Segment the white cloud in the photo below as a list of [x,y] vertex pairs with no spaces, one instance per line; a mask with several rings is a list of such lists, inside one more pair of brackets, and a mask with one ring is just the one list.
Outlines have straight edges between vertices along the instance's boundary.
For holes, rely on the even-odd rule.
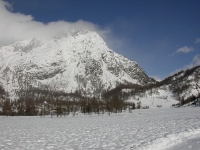
[[2,0],[0,0],[0,34],[0,45],[7,45],[17,41],[35,37],[46,38],[51,38],[56,35],[60,33],[67,32],[78,29],[81,30],[85,30],[96,31],[101,36],[106,38],[106,34],[110,33],[105,30],[100,29],[97,25],[96,25],[90,22],[84,21],[85,20],[80,20],[76,22],[68,22],[64,21],[50,22],[46,24],[34,20],[34,18],[30,15],[25,15],[21,13],[14,13],[10,11],[12,7],[9,3],[5,2]]
[[178,49],[177,49],[176,53],[187,53],[195,50],[191,47],[192,48],[190,48],[186,46],[182,47]]
[[191,63],[187,65],[181,69],[178,69],[174,71],[171,73],[169,74],[172,75],[182,70],[185,70],[190,69],[196,66],[200,65],[200,54],[196,54],[198,55],[195,55]]
[[196,66],[200,65],[200,54],[196,55],[195,55],[192,61],[189,65],[185,66],[184,69],[189,69]]
[[200,43],[200,38],[197,38],[195,42],[196,44],[199,43]]

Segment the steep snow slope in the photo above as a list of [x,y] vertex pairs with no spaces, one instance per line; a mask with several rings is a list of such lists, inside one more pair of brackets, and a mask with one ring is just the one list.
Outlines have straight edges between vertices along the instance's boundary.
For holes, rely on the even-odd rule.
[[135,61],[132,61],[116,53],[109,49],[103,40],[96,32],[84,31],[78,31],[69,33],[61,34],[50,40],[38,39],[31,39],[24,41],[17,42],[8,46],[0,46],[0,81],[8,92],[12,93],[20,89],[26,89],[32,86],[44,87],[45,86],[54,90],[59,90],[67,92],[71,92],[80,91],[86,95],[91,94],[96,94],[101,92],[104,90],[108,90],[113,88],[120,83],[134,83],[142,85],[154,82],[154,80],[148,77]]

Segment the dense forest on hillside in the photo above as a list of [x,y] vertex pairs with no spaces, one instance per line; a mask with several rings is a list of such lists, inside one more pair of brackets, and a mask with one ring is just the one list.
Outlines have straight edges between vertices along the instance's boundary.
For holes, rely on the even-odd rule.
[[100,99],[93,96],[94,97],[84,97],[77,93],[66,93],[62,92],[54,91],[41,90],[37,88],[33,88],[30,90],[24,91],[20,91],[19,94],[19,98],[15,100],[12,101],[4,95],[3,95],[1,104],[3,108],[1,114],[4,115],[45,115],[49,114],[54,113],[58,115],[67,115],[72,112],[75,116],[75,112],[81,112],[79,113],[89,114],[96,113],[98,114],[108,112],[109,114],[112,112],[118,113],[129,108],[133,109],[135,108],[135,104],[133,103],[129,103],[125,101],[118,96],[117,95],[106,99]]

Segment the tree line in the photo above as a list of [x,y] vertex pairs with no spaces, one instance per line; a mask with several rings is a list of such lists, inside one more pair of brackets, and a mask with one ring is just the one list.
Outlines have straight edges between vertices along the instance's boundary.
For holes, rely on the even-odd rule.
[[123,100],[123,99],[116,95],[112,97],[106,98],[107,99],[101,98],[101,99],[94,96],[92,97],[84,97],[78,94],[77,92],[73,93],[67,93],[63,92],[55,91],[40,90],[39,88],[32,88],[28,90],[21,90],[18,94],[19,98],[14,100],[10,100],[9,98],[5,97],[3,99],[2,104],[1,104],[3,109],[1,113],[1,115],[11,115],[13,116],[18,115],[22,116],[24,115],[28,116],[43,115],[49,115],[53,113],[58,116],[63,115],[69,115],[70,113],[75,116],[75,113],[91,114],[95,113],[96,114],[109,113],[107,114],[114,113],[119,113],[128,108],[134,109],[135,108],[135,104],[133,103],[127,102]]

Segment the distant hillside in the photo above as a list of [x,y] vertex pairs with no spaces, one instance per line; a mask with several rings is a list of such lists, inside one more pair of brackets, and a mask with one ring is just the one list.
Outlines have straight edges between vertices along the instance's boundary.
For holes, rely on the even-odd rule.
[[[151,100],[153,99],[157,100],[157,104],[162,104],[166,101],[170,102],[166,105],[171,105],[175,103],[187,103],[194,100],[198,97],[200,97],[200,66],[196,66],[196,67],[183,71],[183,70],[167,78],[162,81],[147,85],[142,85],[133,84],[125,85],[120,85],[117,87],[105,93],[104,96],[106,98],[113,97],[114,95],[118,95],[124,99],[129,101],[132,100],[136,103],[138,102],[133,100],[141,99],[144,103],[149,105]],[[177,100],[178,101],[173,101],[173,100]],[[164,101],[162,100],[167,99]]]

